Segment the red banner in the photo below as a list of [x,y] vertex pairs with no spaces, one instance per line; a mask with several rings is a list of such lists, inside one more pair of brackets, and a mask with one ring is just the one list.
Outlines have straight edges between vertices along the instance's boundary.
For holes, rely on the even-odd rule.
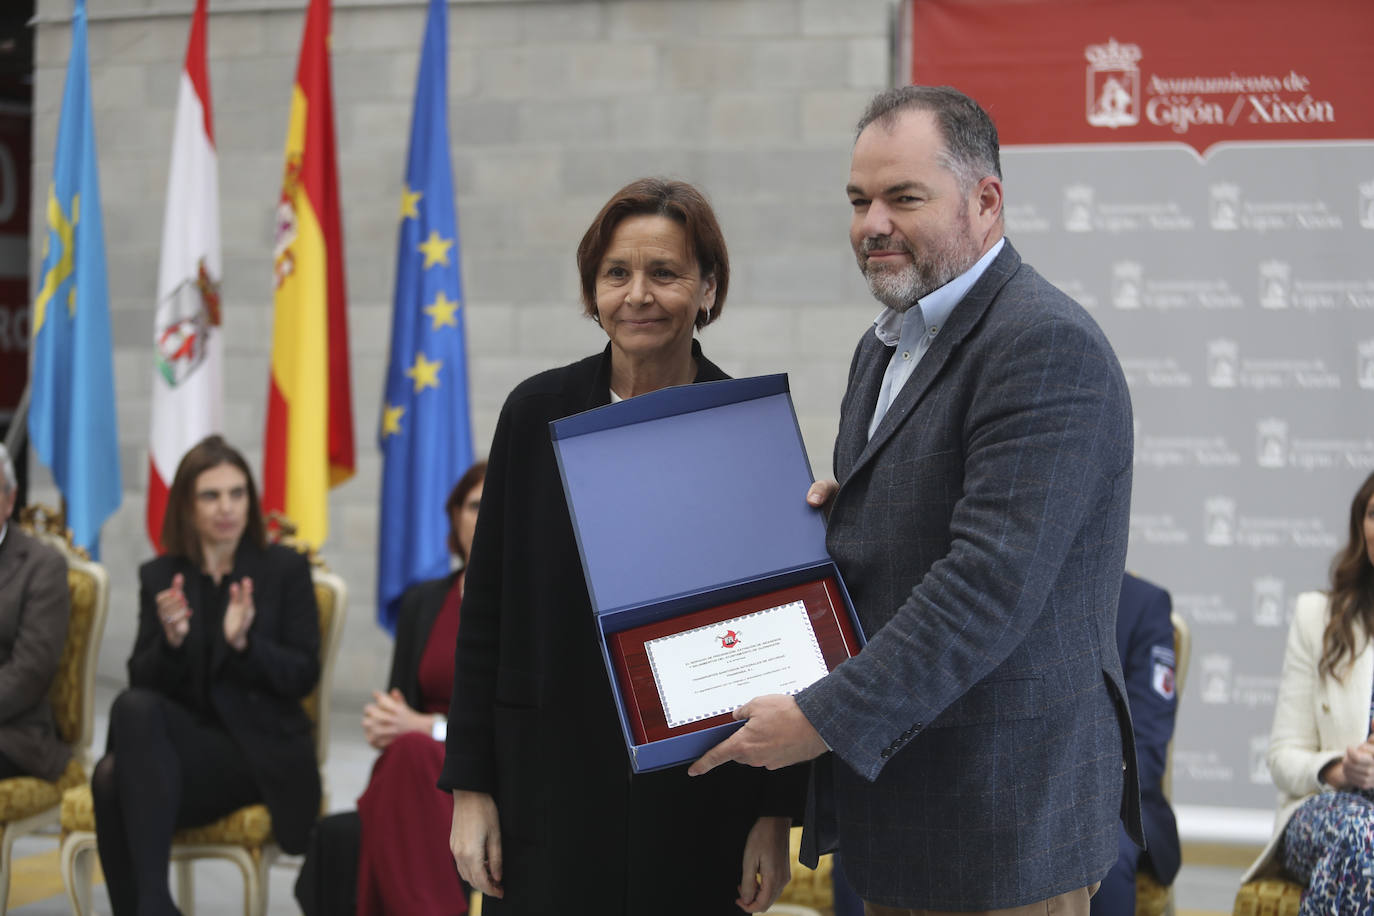
[[1179,142],[1202,153],[1222,142],[1363,139],[1374,138],[1374,106],[1369,99],[1371,50],[1374,46],[1374,4],[1366,0],[1206,0],[1152,0],[1148,3],[1119,0],[912,0],[910,41],[913,83],[953,85],[979,101],[996,120],[1003,145],[1138,143]]
[[0,111],[0,418],[6,417],[19,402],[27,377],[30,324],[27,280],[31,129],[29,115]]

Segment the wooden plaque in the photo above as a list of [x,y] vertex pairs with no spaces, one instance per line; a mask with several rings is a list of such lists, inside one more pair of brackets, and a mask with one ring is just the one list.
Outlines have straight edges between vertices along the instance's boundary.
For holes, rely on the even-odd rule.
[[734,721],[730,712],[675,727],[669,727],[645,645],[649,641],[799,601],[803,602],[827,668],[831,670],[858,652],[859,646],[834,577],[827,577],[812,582],[777,590],[751,598],[608,634],[607,643],[616,671],[618,684],[636,745],[691,733]]

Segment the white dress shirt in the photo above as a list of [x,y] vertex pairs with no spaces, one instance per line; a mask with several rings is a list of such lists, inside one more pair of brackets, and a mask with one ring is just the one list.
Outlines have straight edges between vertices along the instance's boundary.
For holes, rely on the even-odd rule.
[[887,307],[874,320],[874,334],[887,346],[896,348],[888,364],[868,432],[871,438],[889,407],[913,373],[918,363],[930,347],[952,311],[1000,252],[1005,244],[1005,238],[998,240],[970,269],[917,301],[915,305],[902,313]]

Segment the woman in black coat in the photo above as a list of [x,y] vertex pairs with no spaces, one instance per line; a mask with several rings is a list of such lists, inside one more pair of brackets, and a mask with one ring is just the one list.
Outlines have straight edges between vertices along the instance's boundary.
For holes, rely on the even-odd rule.
[[98,849],[115,916],[177,913],[167,882],[173,831],[209,823],[242,806],[262,802],[270,809],[276,840],[286,852],[301,852],[320,805],[321,791],[309,721],[300,704],[319,679],[318,611],[307,559],[288,547],[268,546],[255,486],[244,458],[217,435],[196,444],[181,461],[170,489],[161,540],[166,553],[140,567],[140,617],[135,646],[128,663],[130,687],[117,697],[111,710],[107,748],[92,777]]
[[592,611],[548,430],[551,420],[667,386],[727,378],[702,353],[692,334],[720,315],[728,285],[728,259],[717,221],[700,193],[684,183],[649,179],[631,183],[605,204],[577,250],[584,307],[611,339],[603,354],[534,376],[517,386],[504,405],[495,434],[462,608],[444,769],[439,785],[454,792],[455,807],[450,845],[463,878],[487,895],[483,911],[494,915],[581,912],[627,916],[646,913],[702,916],[767,910],[788,879],[787,832],[803,792],[801,773],[753,770],[732,764],[693,780],[684,767],[633,776],[594,628]]

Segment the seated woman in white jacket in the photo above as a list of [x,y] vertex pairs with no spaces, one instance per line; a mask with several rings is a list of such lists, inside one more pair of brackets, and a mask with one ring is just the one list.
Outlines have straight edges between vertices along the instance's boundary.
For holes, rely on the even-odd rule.
[[1245,875],[1245,881],[1281,870],[1307,885],[1300,914],[1367,913],[1374,896],[1374,739],[1370,732],[1374,714],[1374,651],[1369,638],[1374,632],[1374,477],[1372,473],[1358,490],[1350,508],[1349,544],[1333,559],[1330,591],[1301,594],[1288,638],[1268,756],[1272,776],[1283,797],[1274,835],[1263,854]]

